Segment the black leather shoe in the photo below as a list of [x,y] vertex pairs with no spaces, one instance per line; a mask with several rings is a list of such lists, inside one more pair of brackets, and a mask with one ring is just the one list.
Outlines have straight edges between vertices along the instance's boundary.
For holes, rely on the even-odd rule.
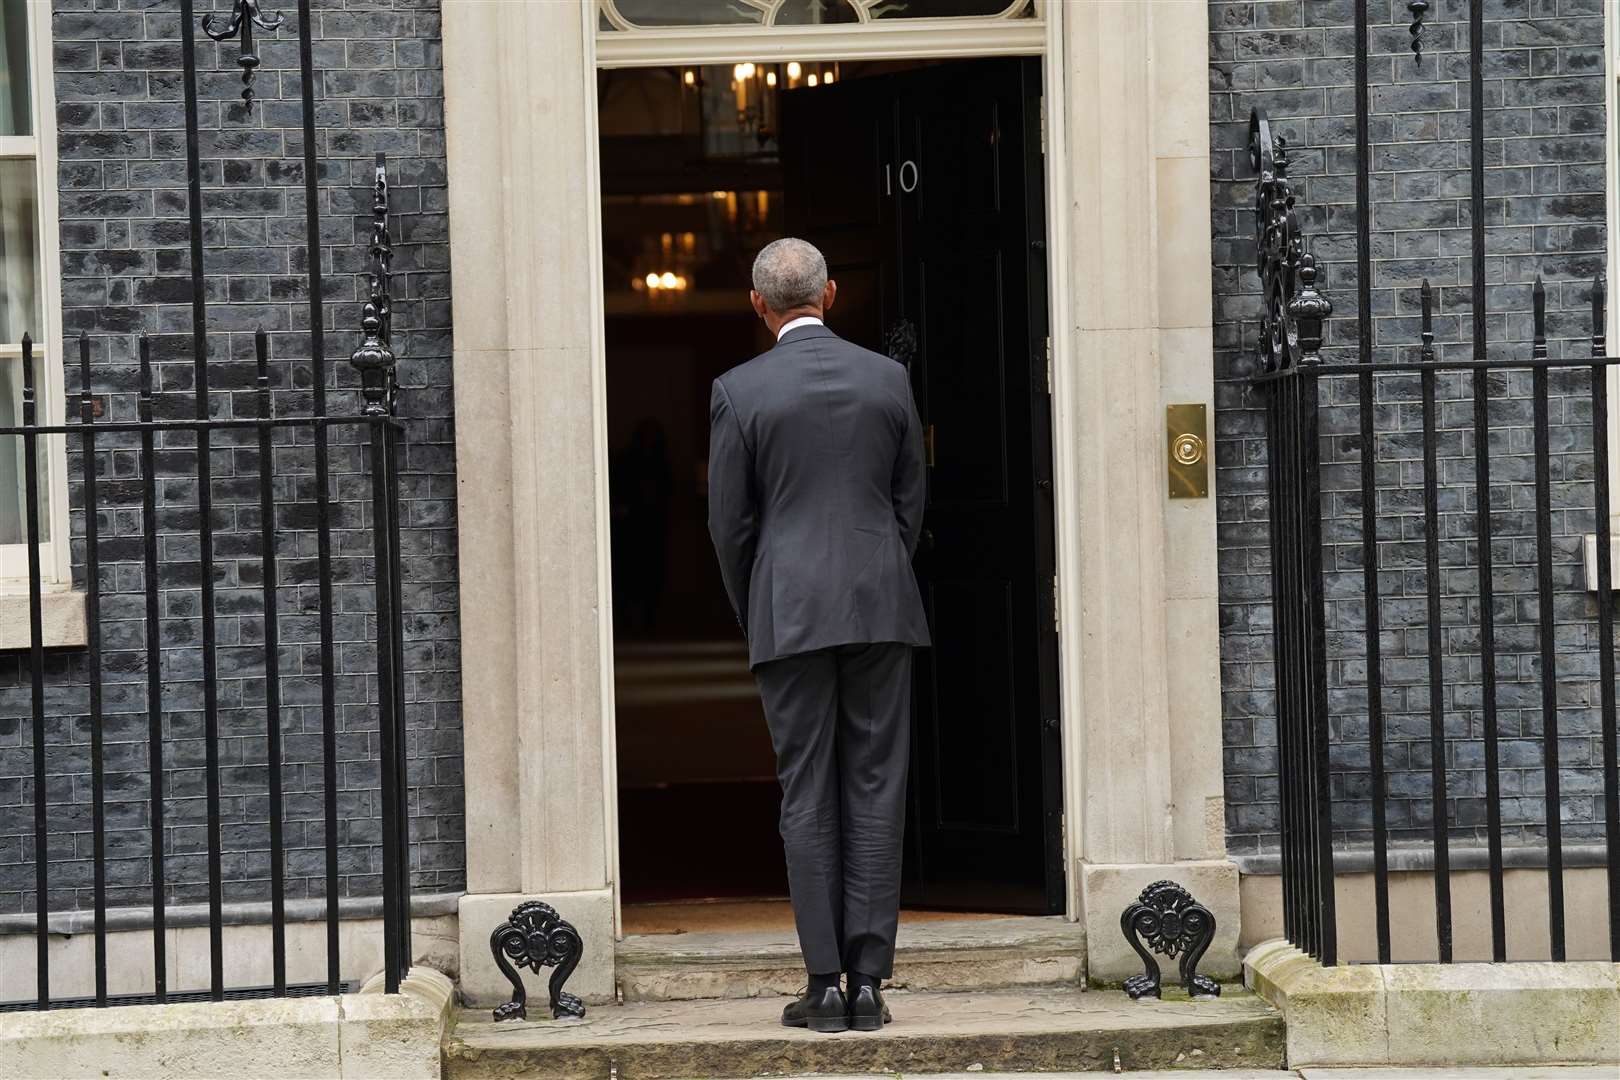
[[835,986],[824,990],[807,992],[785,1007],[782,1016],[782,1025],[790,1027],[808,1027],[811,1031],[829,1033],[847,1031],[850,1025],[849,1009],[843,991]]
[[850,1027],[857,1031],[877,1031],[892,1020],[890,1011],[884,1002],[881,992],[874,986],[864,985],[853,992],[849,1006],[849,1015]]

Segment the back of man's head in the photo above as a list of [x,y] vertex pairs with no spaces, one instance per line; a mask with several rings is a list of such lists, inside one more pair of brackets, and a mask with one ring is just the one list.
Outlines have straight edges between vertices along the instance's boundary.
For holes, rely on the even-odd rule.
[[772,313],[780,315],[799,308],[820,308],[829,278],[825,258],[815,246],[801,239],[785,237],[766,245],[756,257],[752,271],[752,286]]

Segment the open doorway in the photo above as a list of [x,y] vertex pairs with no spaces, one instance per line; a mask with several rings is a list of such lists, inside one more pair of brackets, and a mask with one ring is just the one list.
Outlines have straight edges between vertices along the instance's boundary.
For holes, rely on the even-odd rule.
[[802,63],[610,70],[599,73],[621,882],[625,902],[785,896],[786,880],[776,822],[779,796],[769,735],[705,530],[709,383],[773,343],[745,302],[752,258],[771,238],[799,234],[823,248],[840,294],[827,322],[841,336],[907,363],[928,437],[930,499],[917,565],[936,645],[918,660],[904,900],[913,907],[1055,914],[1063,909],[1057,660],[1052,603],[1052,508],[1039,61],[1003,59],[932,63]]

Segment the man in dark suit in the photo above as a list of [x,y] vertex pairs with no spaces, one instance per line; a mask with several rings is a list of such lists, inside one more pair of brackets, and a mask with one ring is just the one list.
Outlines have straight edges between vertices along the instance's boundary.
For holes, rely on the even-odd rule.
[[[879,1030],[889,1018],[878,987],[891,974],[898,912],[909,742],[911,650],[930,641],[911,561],[921,530],[926,487],[921,427],[904,366],[842,340],[821,322],[837,295],[820,251],[805,241],[785,237],[765,247],[754,262],[752,308],[779,339],[775,348],[727,372],[712,384],[708,523],[729,597],[743,629],[774,745],[783,796],[780,823],[796,925],[809,977],[808,992],[784,1009],[783,1024],[821,1031]],[[840,989],[840,973],[848,974],[848,995]]]

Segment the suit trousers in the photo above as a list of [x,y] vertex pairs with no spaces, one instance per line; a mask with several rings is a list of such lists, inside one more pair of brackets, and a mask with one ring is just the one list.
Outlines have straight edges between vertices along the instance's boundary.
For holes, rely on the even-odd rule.
[[814,975],[853,971],[880,978],[891,977],[898,918],[909,750],[912,646],[903,644],[879,643],[841,646],[780,658],[754,668],[774,748],[783,796],[780,821],[796,927],[807,970]]

